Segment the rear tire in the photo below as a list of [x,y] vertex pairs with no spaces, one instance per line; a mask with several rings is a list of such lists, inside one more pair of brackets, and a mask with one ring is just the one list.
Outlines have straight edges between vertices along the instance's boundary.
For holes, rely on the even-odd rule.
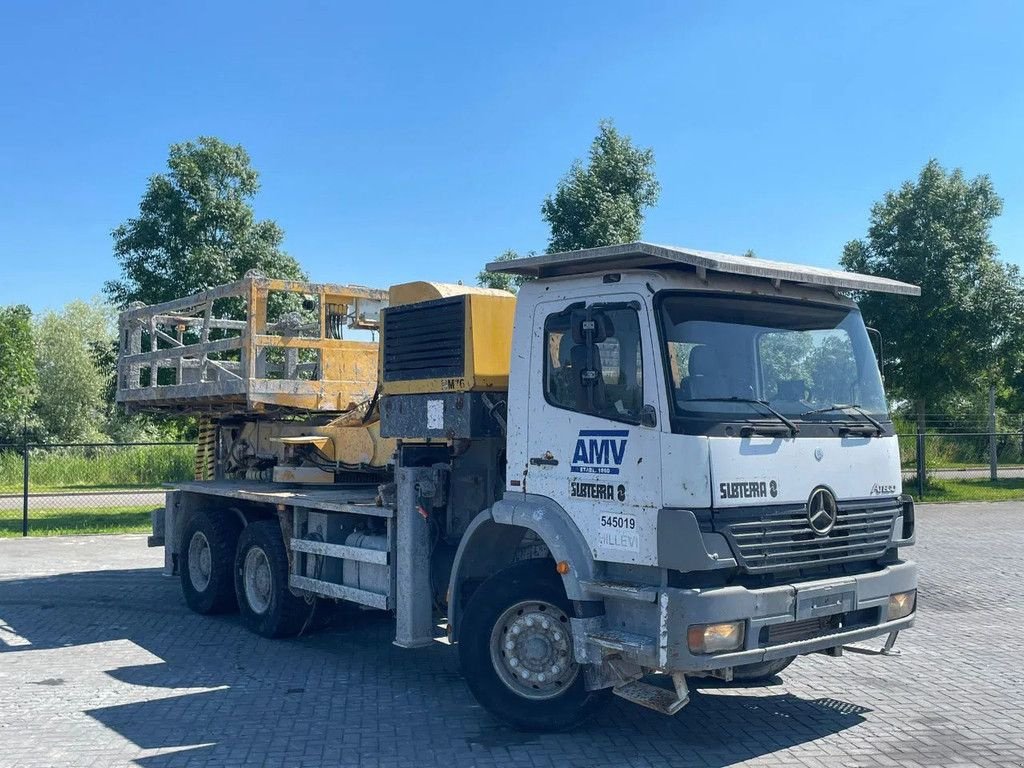
[[179,573],[182,591],[187,605],[194,612],[205,615],[232,611],[237,608],[234,586],[233,569],[236,544],[242,527],[240,521],[232,514],[201,510],[194,513],[187,522],[183,531],[179,549]]
[[234,570],[234,586],[242,620],[246,627],[258,635],[269,638],[291,636],[299,631],[310,612],[310,607],[303,599],[292,594],[288,586],[288,561],[279,523],[275,520],[254,522],[246,527],[239,538]]
[[780,659],[738,666],[733,668],[733,680],[745,683],[755,683],[766,682],[777,675],[785,669],[794,661],[796,657],[789,657]]
[[487,579],[473,594],[461,619],[458,647],[463,677],[477,701],[494,716],[522,731],[562,731],[578,725],[596,712],[609,698],[611,690],[588,691],[585,686],[583,667],[574,661],[569,619],[573,610],[550,560],[526,560],[513,565]]

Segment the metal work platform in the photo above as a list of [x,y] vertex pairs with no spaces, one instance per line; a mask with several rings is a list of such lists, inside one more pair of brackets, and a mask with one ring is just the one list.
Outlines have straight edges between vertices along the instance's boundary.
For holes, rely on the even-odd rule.
[[133,307],[120,314],[117,400],[130,412],[167,412],[202,415],[222,415],[279,410],[306,412],[344,412],[372,398],[377,382],[378,343],[344,338],[347,329],[377,330],[380,311],[387,303],[387,291],[355,286],[307,283],[251,276],[195,295],[155,305]]
[[880,292],[918,296],[921,292],[918,286],[890,279],[849,272],[673,246],[656,245],[644,242],[601,247],[488,263],[486,271],[542,278],[555,276],[636,269],[655,269],[675,268],[695,272],[704,280],[712,272],[765,278],[776,284],[786,282],[840,290]]

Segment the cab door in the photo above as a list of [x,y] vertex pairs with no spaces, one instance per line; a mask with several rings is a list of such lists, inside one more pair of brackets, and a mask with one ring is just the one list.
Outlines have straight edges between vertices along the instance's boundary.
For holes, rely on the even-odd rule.
[[661,503],[660,450],[656,352],[649,314],[642,296],[625,293],[592,300],[564,300],[538,303],[534,313],[527,445],[526,492],[555,499],[569,514],[588,541],[596,560],[655,565],[657,561],[657,516]]

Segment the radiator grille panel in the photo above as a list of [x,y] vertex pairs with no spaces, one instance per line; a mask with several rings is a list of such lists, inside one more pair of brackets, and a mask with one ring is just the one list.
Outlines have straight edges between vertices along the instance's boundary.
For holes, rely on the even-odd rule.
[[767,647],[823,637],[842,630],[849,630],[876,624],[879,618],[879,610],[874,608],[772,625],[762,628],[760,638],[760,646]]
[[882,555],[887,548],[894,521],[901,509],[896,499],[839,502],[837,523],[827,536],[817,536],[809,526],[805,505],[784,505],[741,510],[727,510],[716,514],[715,528],[727,537],[742,566],[751,573],[802,569],[842,562],[873,559]]
[[389,308],[384,311],[382,348],[384,381],[402,381],[465,376],[465,297],[461,296],[416,304]]

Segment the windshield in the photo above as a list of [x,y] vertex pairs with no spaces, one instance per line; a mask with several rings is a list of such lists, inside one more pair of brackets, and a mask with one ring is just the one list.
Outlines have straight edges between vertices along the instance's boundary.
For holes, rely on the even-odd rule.
[[831,407],[856,405],[866,413],[887,420],[887,407],[875,356],[858,309],[754,297],[718,296],[687,293],[666,295],[659,304],[670,390],[678,417],[708,421],[711,416],[717,420],[763,418],[763,407],[742,400],[760,400],[796,422],[851,421],[865,418],[853,409]]

